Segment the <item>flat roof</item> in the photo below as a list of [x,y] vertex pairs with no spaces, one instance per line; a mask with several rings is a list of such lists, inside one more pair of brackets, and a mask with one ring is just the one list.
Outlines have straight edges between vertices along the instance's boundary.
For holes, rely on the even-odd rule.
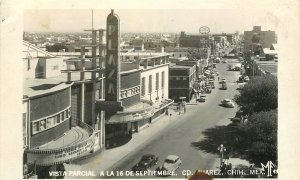
[[178,65],[173,65],[175,66],[170,66],[170,69],[190,69],[194,66],[190,66]]
[[61,90],[65,89],[71,86],[73,84],[66,84],[66,79],[65,79],[61,77],[56,77],[58,78],[37,79],[25,79],[23,85],[23,94],[24,96],[33,97],[38,96],[44,94],[46,94]]
[[265,64],[261,64],[260,67],[266,72],[268,72],[272,74],[277,74],[277,69],[278,69],[277,65],[271,65]]
[[82,128],[78,126],[74,127],[73,126],[70,130],[63,134],[64,135],[56,139],[38,147],[39,150],[56,149],[65,147],[77,144],[89,138],[89,132]]

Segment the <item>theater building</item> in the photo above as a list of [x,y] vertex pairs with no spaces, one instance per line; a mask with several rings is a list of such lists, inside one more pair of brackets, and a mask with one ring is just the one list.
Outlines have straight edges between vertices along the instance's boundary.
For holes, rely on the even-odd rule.
[[[106,147],[109,148],[121,145],[130,140],[130,135],[137,132],[147,125],[151,124],[156,118],[165,113],[166,108],[173,102],[168,97],[168,73],[169,69],[168,56],[158,56],[143,58],[134,62],[121,62],[119,100],[120,98],[120,109],[115,111],[106,110],[106,125],[105,129],[106,133]],[[97,103],[100,105],[105,102],[98,101]]]
[[131,138],[131,134],[139,131],[162,113],[172,101],[168,99],[168,83],[167,79],[168,75],[168,62],[169,55],[153,56],[146,57],[146,56],[139,57],[138,58],[138,53],[131,56],[137,56],[129,61],[121,62],[120,47],[120,21],[118,16],[112,11],[107,18],[107,50],[105,76],[105,100],[96,100],[96,109],[105,110],[105,136],[106,148],[112,148],[127,143]]
[[[34,174],[41,178],[50,178],[48,171],[56,171],[63,170],[63,164],[88,155],[94,152],[104,148],[105,139],[104,136],[104,112],[95,110],[95,99],[103,98],[104,94],[103,86],[103,56],[94,53],[91,57],[85,57],[85,47],[90,46],[94,49],[98,48],[103,50],[103,45],[100,43],[89,45],[82,45],[82,50],[81,57],[76,59],[72,58],[56,57],[33,46],[27,43],[23,43],[25,47],[25,57],[23,58],[24,68],[23,115],[24,171],[24,178],[31,178]],[[93,35],[96,35],[97,30],[93,30]]]

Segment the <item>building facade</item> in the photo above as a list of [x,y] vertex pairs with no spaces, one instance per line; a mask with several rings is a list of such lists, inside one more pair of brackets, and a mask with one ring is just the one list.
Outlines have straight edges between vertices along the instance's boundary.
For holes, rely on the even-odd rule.
[[[262,48],[269,48],[272,44],[276,44],[277,43],[277,39],[275,31],[263,31],[261,30],[261,26],[254,26],[252,31],[244,31],[244,51],[247,52],[251,51],[253,52],[257,51]],[[259,52],[258,53],[259,55]]]
[[169,72],[169,98],[175,101],[176,102],[178,101],[180,97],[186,97],[186,101],[189,102],[192,98],[195,92],[193,92],[193,86],[196,80],[196,65],[186,66],[178,65],[174,65],[170,67]]

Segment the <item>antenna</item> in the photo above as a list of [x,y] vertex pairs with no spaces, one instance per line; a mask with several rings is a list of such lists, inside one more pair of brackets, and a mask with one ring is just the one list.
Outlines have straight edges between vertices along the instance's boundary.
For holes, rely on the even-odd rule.
[[92,10],[92,31],[93,29],[93,8]]

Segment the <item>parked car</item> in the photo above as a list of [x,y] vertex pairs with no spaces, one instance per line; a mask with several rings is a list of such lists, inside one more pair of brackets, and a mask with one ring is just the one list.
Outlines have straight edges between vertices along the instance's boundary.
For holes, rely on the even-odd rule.
[[247,76],[244,77],[244,82],[248,82],[249,81],[249,77]]
[[182,162],[178,156],[176,155],[168,155],[165,159],[163,164],[156,169],[156,171],[165,171],[164,175],[165,174],[169,174],[176,171],[178,168],[179,170],[179,168],[182,163]]
[[222,63],[227,63],[227,61],[225,60],[223,60]]
[[244,76],[240,76],[238,80],[238,82],[244,82]]
[[228,99],[225,99],[221,101],[221,105],[225,107],[234,108],[235,106],[235,105],[232,100]]
[[215,88],[214,81],[213,80],[209,80],[209,84],[213,90]]
[[211,93],[212,92],[212,88],[209,84],[208,86],[207,84],[205,92],[207,93]]
[[134,171],[144,171],[150,169],[150,168],[158,163],[159,158],[152,154],[146,154],[142,156],[140,160],[132,169]]
[[198,102],[205,102],[206,100],[206,95],[202,94],[202,96],[201,94],[198,100]]

